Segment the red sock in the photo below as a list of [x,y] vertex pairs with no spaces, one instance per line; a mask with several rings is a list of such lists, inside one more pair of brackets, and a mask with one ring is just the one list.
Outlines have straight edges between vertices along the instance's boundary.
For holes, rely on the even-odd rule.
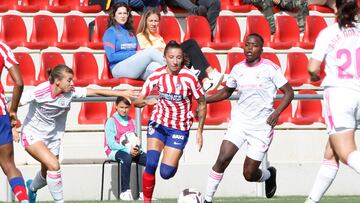
[[20,202],[24,200],[28,200],[27,191],[26,193],[26,188],[24,186],[18,185],[20,186],[15,186],[17,187],[13,188],[13,192],[15,196],[19,201]]
[[150,174],[145,171],[144,170],[143,177],[143,186],[142,186],[144,197],[144,203],[151,203],[151,201],[155,185],[155,174]]

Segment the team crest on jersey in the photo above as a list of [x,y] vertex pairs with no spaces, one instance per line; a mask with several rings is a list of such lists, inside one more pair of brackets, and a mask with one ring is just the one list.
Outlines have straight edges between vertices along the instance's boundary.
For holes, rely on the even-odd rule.
[[60,99],[58,103],[62,106],[65,106],[65,101],[62,97],[62,99]]
[[176,86],[175,84],[176,89],[179,89],[177,90],[181,89],[181,83],[176,83]]

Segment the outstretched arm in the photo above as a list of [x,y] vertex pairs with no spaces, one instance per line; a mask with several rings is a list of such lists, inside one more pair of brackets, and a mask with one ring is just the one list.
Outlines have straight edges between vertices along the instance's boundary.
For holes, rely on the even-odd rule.
[[311,58],[309,63],[308,70],[308,71],[310,75],[310,79],[312,82],[316,82],[316,81],[320,80],[319,74],[320,70],[320,67],[322,62],[315,59]]
[[115,90],[97,89],[87,88],[87,96],[121,96],[132,99],[136,98],[137,94],[132,90],[121,90],[123,91]]
[[200,152],[203,144],[203,136],[202,136],[204,124],[206,116],[206,110],[207,106],[206,105],[206,101],[204,96],[202,96],[196,101],[198,102],[197,109],[197,114],[199,125],[198,123],[197,138],[197,142],[199,149]]
[[158,102],[156,98],[152,98],[148,99],[145,98],[145,95],[140,95],[139,97],[134,100],[134,102],[133,102],[135,107],[141,108],[147,105],[154,105]]
[[291,102],[292,101],[294,97],[294,93],[292,88],[289,83],[286,83],[286,84],[279,88],[284,94],[284,96],[280,104],[270,116],[268,117],[267,122],[267,123],[273,127],[277,124],[279,116],[286,108]]
[[219,91],[214,94],[211,95],[206,98],[206,103],[212,103],[224,100],[230,97],[235,90],[235,88],[230,88],[226,86]]

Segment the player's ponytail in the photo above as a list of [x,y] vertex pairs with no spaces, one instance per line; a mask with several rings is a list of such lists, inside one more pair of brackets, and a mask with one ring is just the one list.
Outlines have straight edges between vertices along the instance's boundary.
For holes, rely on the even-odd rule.
[[64,71],[65,72],[69,73],[74,74],[72,69],[67,66],[63,64],[60,64],[54,67],[55,68],[50,69],[47,71],[48,75],[48,79],[51,85],[52,84],[53,84],[56,78],[57,79],[62,79],[63,75]]
[[337,13],[337,21],[339,25],[340,29],[350,27],[354,27],[355,25],[356,20],[355,17],[357,16],[358,10],[358,6],[356,1],[354,0],[336,0],[336,6],[338,10]]
[[189,58],[187,57],[185,53],[182,49],[179,43],[178,43],[174,40],[172,40],[168,42],[164,50],[164,56],[166,56],[166,52],[167,53],[169,49],[178,49],[182,50],[183,60],[181,64],[182,66],[190,64]]

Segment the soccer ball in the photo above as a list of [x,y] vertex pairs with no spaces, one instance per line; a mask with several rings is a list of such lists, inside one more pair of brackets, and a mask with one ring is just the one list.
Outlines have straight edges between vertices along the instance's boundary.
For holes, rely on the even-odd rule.
[[184,189],[179,195],[177,201],[179,203],[201,203],[202,197],[201,193],[195,189],[191,188],[187,188],[189,189]]
[[139,136],[138,138],[135,132],[128,132],[126,133],[120,137],[120,142],[119,140],[120,144],[121,144],[125,146],[130,149],[131,149],[136,146],[140,146],[140,141]]

